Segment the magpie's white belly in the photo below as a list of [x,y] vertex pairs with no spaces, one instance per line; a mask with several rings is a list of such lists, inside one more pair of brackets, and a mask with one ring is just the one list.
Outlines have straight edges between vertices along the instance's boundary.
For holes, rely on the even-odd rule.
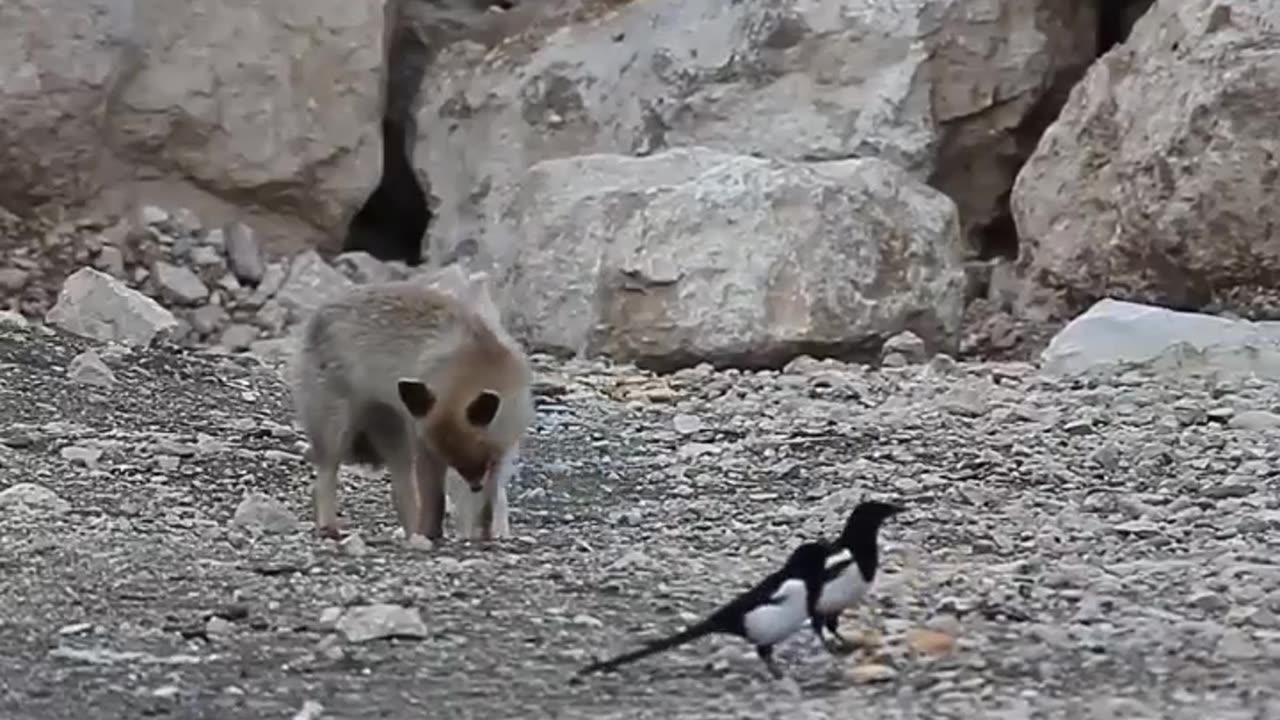
[[788,637],[802,627],[807,620],[806,598],[807,594],[804,582],[794,579],[788,579],[773,596],[782,600],[774,604],[762,605],[746,613],[743,620],[748,637],[755,645],[772,645]]
[[856,565],[850,565],[844,572],[826,583],[823,587],[816,604],[818,611],[823,614],[833,614],[857,604],[862,600],[868,589],[868,585],[863,578]]

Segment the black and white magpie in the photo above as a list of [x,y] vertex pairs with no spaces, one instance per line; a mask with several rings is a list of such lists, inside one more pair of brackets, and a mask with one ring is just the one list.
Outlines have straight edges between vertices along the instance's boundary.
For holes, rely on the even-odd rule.
[[[839,537],[828,546],[822,587],[818,593],[810,619],[811,627],[828,651],[834,653],[850,652],[855,645],[838,633],[840,613],[860,603],[872,586],[878,568],[878,532],[886,519],[903,511],[903,507],[879,501],[866,501],[858,504],[849,515]],[[824,626],[839,643],[834,643],[823,634]]]
[[585,667],[577,675],[608,670],[711,634],[729,634],[744,638],[754,646],[758,655],[775,679],[784,676],[773,658],[773,646],[801,629],[814,611],[814,602],[821,585],[825,561],[830,550],[825,542],[806,542],[796,548],[781,567],[754,586],[719,608],[704,619],[673,635],[650,642],[638,649]]

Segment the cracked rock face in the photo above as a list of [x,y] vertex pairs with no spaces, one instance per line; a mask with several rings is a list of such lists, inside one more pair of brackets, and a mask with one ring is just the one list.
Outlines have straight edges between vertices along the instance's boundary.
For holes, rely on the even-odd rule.
[[444,49],[429,68],[423,89],[414,164],[429,182],[434,200],[429,255],[442,258],[471,253],[503,270],[522,239],[496,227],[528,168],[542,161],[596,153],[646,156],[669,148],[700,146],[726,152],[796,162],[875,157],[899,165],[921,181],[933,179],[959,204],[962,234],[969,237],[999,214],[1014,171],[1026,152],[1015,135],[1039,102],[1064,79],[1076,76],[1093,60],[1094,4],[1062,0],[1008,1],[924,0],[890,3],[756,0],[708,5],[677,0],[622,2],[584,1],[575,3],[527,3],[546,14],[485,47],[476,42],[458,42]]
[[264,4],[246,1],[169,3],[155,0],[78,2],[14,0],[0,8],[0,26],[12,41],[0,43],[6,75],[0,86],[0,203],[18,210],[51,201],[74,205],[125,189],[129,178],[161,194],[226,212],[225,200],[249,198],[272,224],[276,243],[298,245],[291,237],[318,233],[336,243],[350,212],[376,180],[383,58],[384,2],[372,0],[289,0]]
[[1273,280],[1280,268],[1280,204],[1275,203],[1280,152],[1273,118],[1280,116],[1280,6],[1269,0],[1191,0],[1187,2],[1159,2],[1135,25],[1129,40],[1092,66],[1019,175],[1011,199],[1021,243],[1020,264],[1029,282],[1020,301],[1031,310],[1069,315],[1101,296],[1187,308],[1223,307],[1242,312],[1265,304],[1265,315],[1275,317],[1278,303]]
[[[179,715],[196,706],[226,717],[404,717],[430,705],[446,716],[525,717],[530,697],[556,717],[784,717],[897,719],[906,706],[923,717],[1124,717],[1268,717],[1280,710],[1280,535],[1280,442],[1271,383],[1145,368],[1058,378],[1024,363],[959,363],[943,358],[885,369],[800,358],[777,372],[714,371],[705,365],[658,377],[626,365],[535,359],[537,418],[511,492],[513,539],[489,545],[454,540],[414,548],[397,538],[385,476],[347,467],[340,478],[344,513],[355,534],[341,543],[311,535],[309,467],[281,380],[251,357],[214,356],[162,345],[98,353],[117,378],[114,386],[82,385],[65,368],[96,344],[74,335],[0,323],[0,574],[0,715],[36,717]],[[855,502],[870,495],[908,507],[883,529],[882,570],[867,607],[847,614],[841,630],[865,644],[853,657],[833,659],[805,632],[777,650],[790,679],[771,682],[748,646],[713,637],[579,684],[565,681],[584,662],[687,624],[772,568],[798,538],[832,535]]]

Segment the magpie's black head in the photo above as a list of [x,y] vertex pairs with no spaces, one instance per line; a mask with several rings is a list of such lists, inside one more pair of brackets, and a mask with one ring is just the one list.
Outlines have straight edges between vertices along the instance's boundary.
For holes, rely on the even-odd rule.
[[876,537],[881,526],[886,519],[892,516],[904,511],[903,507],[889,503],[878,501],[865,501],[858,504],[850,514],[844,526],[838,544],[843,546],[847,546],[855,542],[872,540]]
[[783,571],[786,576],[803,578],[810,577],[820,577],[823,572],[829,548],[825,543],[812,541],[803,543],[795,548],[784,564]]

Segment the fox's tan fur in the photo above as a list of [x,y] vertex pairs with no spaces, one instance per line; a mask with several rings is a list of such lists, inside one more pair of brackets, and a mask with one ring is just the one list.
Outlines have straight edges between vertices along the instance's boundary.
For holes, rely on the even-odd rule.
[[467,279],[455,270],[432,285],[418,281],[397,281],[360,286],[317,308],[303,327],[290,378],[298,415],[309,440],[317,475],[314,491],[316,526],[323,533],[337,533],[337,471],[341,462],[386,465],[391,477],[393,504],[406,535],[421,534],[433,539],[442,536],[446,472],[452,468],[470,487],[470,492],[450,488],[461,530],[469,537],[490,538],[509,535],[505,492],[523,436],[532,421],[531,371],[523,351],[503,328],[482,273]]

